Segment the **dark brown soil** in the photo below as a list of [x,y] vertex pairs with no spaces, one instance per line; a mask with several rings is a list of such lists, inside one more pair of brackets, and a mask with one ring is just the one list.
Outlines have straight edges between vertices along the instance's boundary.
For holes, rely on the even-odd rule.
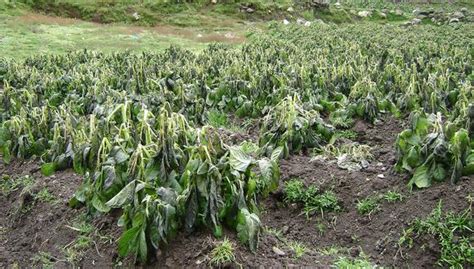
[[[468,206],[466,197],[474,192],[474,177],[464,178],[455,186],[446,182],[437,184],[427,189],[409,191],[406,185],[408,179],[403,175],[395,173],[391,170],[395,161],[393,146],[396,136],[403,128],[402,122],[394,119],[388,119],[374,126],[359,121],[352,130],[358,133],[358,142],[372,146],[374,158],[369,167],[359,172],[351,172],[341,169],[334,163],[311,162],[311,157],[306,155],[295,155],[281,162],[282,183],[293,178],[300,178],[308,185],[318,186],[322,190],[332,189],[341,200],[342,212],[318,214],[308,217],[302,214],[300,205],[288,205],[283,202],[282,188],[263,201],[260,217],[265,229],[261,236],[258,253],[252,253],[238,242],[234,232],[225,230],[225,235],[235,244],[236,263],[228,267],[264,268],[302,267],[329,268],[339,256],[357,257],[363,252],[374,264],[397,268],[433,268],[441,253],[435,239],[426,238],[416,243],[413,249],[399,248],[398,241],[404,228],[415,218],[427,216],[442,199],[443,210],[460,212]],[[69,228],[73,219],[85,211],[67,208],[67,202],[82,179],[70,171],[57,172],[54,177],[44,177],[38,171],[37,161],[27,162],[16,162],[7,166],[0,164],[0,174],[9,174],[14,178],[28,174],[35,178],[35,191],[47,187],[50,192],[60,200],[57,204],[33,202],[29,199],[30,210],[20,215],[14,213],[18,206],[19,190],[0,197],[0,243],[0,267],[7,267],[16,264],[22,268],[31,266],[33,257],[41,251],[50,253],[57,259],[52,261],[56,267],[73,267],[70,263],[64,262],[64,248],[78,236],[78,232]],[[217,241],[207,229],[190,234],[181,233],[165,248],[158,252],[158,260],[149,268],[184,268],[209,267],[209,253]],[[84,257],[75,264],[85,268],[98,267],[112,267],[116,262],[116,242],[112,240],[103,240],[94,235],[96,245],[84,251]],[[391,203],[384,201],[380,202],[380,210],[368,216],[360,215],[356,209],[357,200],[385,193],[389,190],[397,190],[405,196],[404,201]],[[116,240],[121,231],[117,228],[115,218],[101,216],[92,221],[102,235],[109,235]],[[299,242],[307,247],[306,253],[297,259],[289,246],[288,242]],[[283,253],[275,253],[274,247],[278,248]],[[326,227],[321,232],[317,227]],[[130,265],[129,260],[122,263]]]

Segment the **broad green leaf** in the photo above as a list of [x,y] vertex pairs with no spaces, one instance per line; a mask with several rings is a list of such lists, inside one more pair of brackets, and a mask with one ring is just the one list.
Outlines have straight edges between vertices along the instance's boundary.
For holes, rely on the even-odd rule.
[[251,251],[254,252],[257,250],[259,237],[261,228],[261,224],[259,219],[257,215],[249,212],[246,208],[240,210],[238,218],[237,231],[239,239],[242,243],[248,244]]
[[246,154],[239,148],[235,147],[231,147],[230,150],[230,154],[229,161],[232,168],[240,172],[245,172],[250,165],[251,165],[253,160],[252,160],[251,156],[250,156]]
[[430,177],[428,173],[428,168],[424,165],[417,167],[412,178],[410,181],[410,185],[415,185],[419,188],[425,188],[430,186]]
[[144,263],[147,261],[148,250],[147,246],[146,235],[144,229],[140,229],[140,235],[138,245],[138,255],[140,259],[141,262]]
[[118,250],[120,257],[124,257],[131,252],[137,249],[138,249],[137,240],[139,235],[142,230],[140,226],[136,226],[124,232],[121,236],[118,241]]
[[271,155],[271,160],[275,162],[278,162],[281,157],[282,157],[283,147],[281,146],[273,150],[272,154]]
[[126,204],[131,202],[133,198],[135,191],[135,179],[128,184],[116,195],[106,203],[107,206],[111,208],[119,208]]
[[56,170],[56,164],[54,163],[46,163],[41,165],[41,173],[45,176],[49,176],[53,175]]
[[96,195],[95,194],[92,200],[92,204],[96,210],[97,209],[100,212],[106,213],[110,211],[110,207],[108,207],[104,202]]

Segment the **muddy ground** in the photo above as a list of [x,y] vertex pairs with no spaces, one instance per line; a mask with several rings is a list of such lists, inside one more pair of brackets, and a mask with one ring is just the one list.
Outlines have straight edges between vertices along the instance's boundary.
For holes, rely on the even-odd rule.
[[[237,242],[235,233],[226,230],[225,235],[235,243],[236,264],[228,266],[233,267],[242,266],[246,268],[295,267],[328,268],[341,256],[357,258],[363,253],[374,264],[397,268],[434,268],[441,249],[434,238],[423,238],[417,241],[412,249],[400,248],[397,244],[403,230],[414,218],[427,216],[442,199],[443,210],[460,212],[468,207],[467,195],[474,195],[474,177],[464,178],[455,186],[447,182],[436,184],[428,189],[409,191],[406,185],[408,178],[391,170],[395,161],[393,145],[397,135],[404,127],[400,120],[387,119],[374,126],[358,121],[353,129],[358,135],[357,141],[373,147],[374,159],[368,168],[358,172],[351,172],[341,169],[334,163],[314,161],[307,155],[295,155],[281,162],[282,183],[293,178],[300,178],[308,185],[316,185],[322,190],[332,189],[341,202],[342,210],[336,213],[316,214],[309,217],[303,215],[300,205],[288,204],[283,202],[282,188],[262,201],[261,221],[265,227],[261,237],[258,252],[254,254]],[[20,187],[7,193],[2,189],[0,200],[0,268],[23,268],[48,264],[58,268],[78,266],[82,268],[101,268],[119,265],[130,268],[133,264],[130,258],[119,262],[116,252],[116,240],[122,231],[115,223],[118,216],[96,217],[91,221],[95,230],[87,235],[94,242],[84,249],[75,248],[79,236],[84,233],[77,229],[78,220],[84,215],[85,209],[73,209],[68,207],[67,202],[81,183],[81,177],[70,171],[57,172],[54,176],[46,177],[41,175],[37,161],[17,161],[9,165],[0,163],[0,175],[10,175],[10,181],[29,174],[34,180],[26,190]],[[165,248],[159,251],[157,261],[145,267],[152,268],[174,268],[207,267],[211,250],[216,241],[210,231],[204,230],[190,234],[181,233]],[[380,210],[368,216],[360,215],[356,209],[357,200],[384,193],[389,190],[401,191],[405,198],[402,202],[381,202]],[[298,259],[288,246],[288,242],[298,242],[305,245],[308,251]],[[37,195],[45,188],[54,196],[54,201],[46,201]],[[323,232],[316,227],[324,227]]]

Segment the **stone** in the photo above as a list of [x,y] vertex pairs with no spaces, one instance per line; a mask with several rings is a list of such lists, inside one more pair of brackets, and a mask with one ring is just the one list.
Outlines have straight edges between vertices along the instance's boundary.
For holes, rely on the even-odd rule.
[[311,26],[311,22],[310,21],[306,21],[304,24],[304,26],[308,27]]
[[135,12],[131,15],[133,16],[135,20],[139,20],[140,19],[140,15],[136,12]]
[[275,246],[272,247],[273,252],[279,256],[284,256],[286,255],[285,252],[284,252]]
[[385,178],[384,174],[378,174],[377,177],[382,179]]
[[292,7],[290,7],[286,10],[289,12],[294,12],[294,8]]
[[449,21],[449,23],[458,23],[461,21],[457,18],[451,18]]
[[288,25],[290,22],[288,20],[284,19],[283,22],[284,25]]
[[358,16],[363,18],[367,17],[371,15],[370,11],[359,11],[357,14]]
[[305,20],[300,18],[298,18],[296,22],[298,24],[303,25],[305,22]]
[[403,16],[403,11],[399,9],[396,9],[394,12],[395,15],[399,16]]
[[340,2],[336,2],[334,5],[335,8],[340,9],[342,8],[342,6]]
[[465,17],[463,13],[459,11],[455,12],[454,12],[452,16],[454,18],[456,18],[461,19]]
[[386,13],[380,12],[379,15],[381,18],[386,19],[387,17]]
[[413,25],[416,25],[421,23],[421,19],[415,18],[411,21],[412,26]]

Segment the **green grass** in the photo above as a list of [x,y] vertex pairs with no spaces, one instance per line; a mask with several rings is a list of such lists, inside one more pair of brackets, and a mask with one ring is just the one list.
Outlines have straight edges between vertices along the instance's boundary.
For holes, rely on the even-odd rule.
[[359,214],[365,215],[369,215],[369,216],[380,209],[377,199],[372,197],[368,197],[361,200],[358,200],[356,207]]
[[329,190],[321,192],[314,186],[306,187],[302,181],[298,179],[293,179],[286,182],[284,187],[285,197],[285,201],[289,203],[299,203],[303,204],[303,213],[308,217],[315,212],[320,212],[323,218],[324,216],[324,212],[338,212],[341,208],[339,204],[339,201],[335,193]]
[[376,268],[368,259],[363,253],[360,257],[354,259],[345,257],[339,257],[338,259],[335,263],[335,268],[344,269],[369,269]]
[[302,243],[295,241],[293,241],[289,243],[288,246],[290,249],[294,254],[294,258],[297,259],[301,258],[308,250],[308,248]]
[[383,195],[383,199],[387,201],[392,203],[394,202],[401,201],[403,200],[403,196],[402,194],[395,191],[388,191]]
[[399,246],[406,246],[412,249],[415,238],[424,237],[430,237],[436,239],[441,249],[441,254],[438,261],[439,266],[445,268],[467,268],[474,263],[474,254],[472,246],[473,240],[472,236],[474,229],[474,221],[472,211],[472,204],[469,204],[468,208],[462,212],[458,213],[451,212],[445,213],[442,212],[442,204],[440,200],[438,205],[427,218],[416,218],[403,232],[402,236],[399,241]]
[[218,243],[211,252],[210,255],[210,262],[209,260],[210,265],[217,266],[221,266],[235,261],[234,248],[234,247],[233,243],[226,238],[223,241]]
[[0,48],[3,57],[18,58],[23,58],[40,53],[65,53],[69,51],[86,49],[91,50],[98,50],[104,52],[111,52],[129,50],[136,52],[145,51],[161,51],[173,45],[178,44],[185,48],[193,50],[199,50],[204,48],[207,44],[176,36],[166,35],[160,34],[147,29],[135,32],[126,26],[112,25],[101,25],[79,21],[64,25],[51,23],[49,24],[25,22],[19,17],[0,15]]

